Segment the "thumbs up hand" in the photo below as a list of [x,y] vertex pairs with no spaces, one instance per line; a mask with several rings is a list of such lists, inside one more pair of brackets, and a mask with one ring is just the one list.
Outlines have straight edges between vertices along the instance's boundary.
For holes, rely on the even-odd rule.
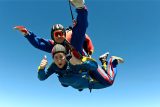
[[42,60],[39,67],[41,68],[39,69],[45,69],[45,68],[48,63],[46,55],[45,55]]

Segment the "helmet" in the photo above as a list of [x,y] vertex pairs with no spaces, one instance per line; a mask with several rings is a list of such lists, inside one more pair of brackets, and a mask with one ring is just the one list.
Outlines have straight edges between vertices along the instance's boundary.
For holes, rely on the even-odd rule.
[[65,34],[63,35],[66,35],[65,28],[60,24],[56,24],[52,26],[51,31],[51,36],[52,40],[54,40],[54,36],[53,35],[54,31],[59,30],[63,30],[61,31]]
[[65,54],[66,54],[66,49],[63,45],[59,44],[57,44],[53,47],[52,52],[52,57],[57,53],[61,52]]

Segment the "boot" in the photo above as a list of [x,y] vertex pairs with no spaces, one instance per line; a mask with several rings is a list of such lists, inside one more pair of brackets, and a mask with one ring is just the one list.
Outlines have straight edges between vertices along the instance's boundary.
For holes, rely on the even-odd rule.
[[120,57],[114,56],[111,57],[116,60],[117,60],[118,64],[123,63],[124,63],[124,59]]

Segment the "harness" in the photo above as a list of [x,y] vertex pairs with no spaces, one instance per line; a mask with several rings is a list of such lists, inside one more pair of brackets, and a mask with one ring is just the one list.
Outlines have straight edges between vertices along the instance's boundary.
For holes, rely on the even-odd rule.
[[[80,66],[77,65],[73,66],[69,63],[67,63],[65,67],[63,68],[65,69],[59,70],[55,70],[55,73],[58,74],[59,77],[64,77],[68,75],[72,75],[77,74],[78,75],[79,74],[83,74],[84,72],[84,75],[82,75],[82,78],[86,79],[88,82],[88,88],[90,92],[92,91],[95,80],[96,81],[93,76],[92,76],[90,71],[86,71],[85,69],[80,67]],[[83,56],[82,61],[84,62],[89,60],[94,61],[96,61],[94,59],[89,57]]]

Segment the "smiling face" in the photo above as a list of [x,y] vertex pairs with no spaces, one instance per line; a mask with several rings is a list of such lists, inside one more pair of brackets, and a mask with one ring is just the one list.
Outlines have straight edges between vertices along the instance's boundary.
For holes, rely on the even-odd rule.
[[51,35],[55,37],[54,38],[55,42],[59,43],[63,43],[65,39],[65,35],[63,31],[61,30],[55,30],[57,31],[53,31],[55,32]]
[[66,62],[66,55],[64,53],[60,52],[58,54],[57,52],[54,56],[54,60],[55,64],[59,67],[57,68],[63,68],[65,66]]

